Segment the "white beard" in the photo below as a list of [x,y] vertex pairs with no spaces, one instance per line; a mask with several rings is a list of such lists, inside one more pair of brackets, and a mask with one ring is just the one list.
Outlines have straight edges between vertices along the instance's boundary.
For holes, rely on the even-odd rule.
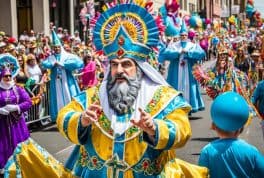
[[12,80],[8,82],[4,82],[3,79],[0,81],[0,87],[6,90],[7,90],[13,87],[15,84],[14,80]]

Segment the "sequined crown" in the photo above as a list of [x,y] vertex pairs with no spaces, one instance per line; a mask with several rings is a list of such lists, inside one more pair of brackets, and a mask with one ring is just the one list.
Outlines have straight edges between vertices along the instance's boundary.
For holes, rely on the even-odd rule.
[[145,8],[144,9],[145,5],[142,0],[139,5],[138,2],[134,2],[130,1],[129,3],[123,3],[112,6],[100,15],[95,25],[93,34],[93,38],[94,44],[97,50],[102,50],[109,60],[118,58],[122,58],[126,57],[131,58],[137,60],[141,60],[145,61],[151,51],[151,47],[157,47],[159,40],[159,30],[154,18]]

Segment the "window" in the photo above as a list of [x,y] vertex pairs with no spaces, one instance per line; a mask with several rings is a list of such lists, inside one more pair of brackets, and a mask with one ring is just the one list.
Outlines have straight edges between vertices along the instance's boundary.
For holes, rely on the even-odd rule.
[[195,12],[196,12],[195,5],[196,4],[189,3],[189,11],[190,13]]

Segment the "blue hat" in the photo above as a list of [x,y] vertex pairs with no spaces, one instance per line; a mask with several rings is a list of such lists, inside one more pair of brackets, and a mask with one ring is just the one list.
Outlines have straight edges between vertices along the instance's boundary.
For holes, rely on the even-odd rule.
[[103,50],[105,55],[108,56],[109,60],[116,58],[128,57],[137,60],[146,60],[151,47],[156,47],[159,42],[159,30],[153,17],[146,9],[137,4],[130,1],[130,4],[118,4],[113,7],[111,7],[104,12],[100,16],[96,22],[93,33],[93,41],[95,46],[97,50]]
[[121,25],[116,36],[114,41],[109,44],[108,44],[103,47],[103,51],[107,54],[109,60],[119,58],[125,58],[123,57],[131,58],[137,60],[146,60],[151,50],[151,48],[150,48],[145,45],[140,43],[136,43],[132,41],[125,28]]
[[2,71],[3,72],[7,70],[9,70],[11,73],[13,79],[19,72],[20,68],[18,62],[18,60],[13,56],[7,53],[3,53],[5,54],[0,54],[0,75],[2,75]]
[[54,30],[52,30],[52,42],[54,46],[62,46],[61,42],[59,38]]
[[244,126],[244,125],[247,121],[249,117],[249,107],[246,101],[242,96],[235,92],[229,91],[231,92],[226,92],[218,96],[213,102],[211,108],[211,117],[213,121],[214,124],[219,128],[225,131],[236,131]]
[[184,21],[182,21],[181,30],[180,29],[180,34],[188,34],[187,26],[186,25]]

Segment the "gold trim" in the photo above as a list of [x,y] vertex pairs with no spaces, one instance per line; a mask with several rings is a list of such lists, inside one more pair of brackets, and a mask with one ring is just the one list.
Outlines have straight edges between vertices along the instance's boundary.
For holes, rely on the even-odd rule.
[[[148,31],[146,23],[139,15],[131,12],[126,12],[128,13],[116,13],[108,18],[103,24],[100,33],[100,38],[104,47],[106,45],[111,42],[115,39],[117,31],[121,25],[123,25],[128,33],[133,42],[139,42],[138,39],[139,34],[134,32],[138,32],[138,30],[136,26],[130,21],[127,19],[131,18],[134,19],[141,24],[143,33],[142,38],[143,36],[143,43],[146,44],[148,40]],[[108,40],[104,38],[105,34],[104,32],[106,28],[110,23],[111,22],[116,22],[110,27],[109,31],[109,35]],[[124,14],[127,17],[123,19],[121,19]]]
[[127,54],[136,56],[144,58],[147,58],[149,56],[147,55],[133,51],[128,51],[124,50],[124,54],[120,56],[117,55],[117,52],[119,49],[116,51],[108,54],[107,56],[117,56],[118,58],[122,58],[123,56]]

